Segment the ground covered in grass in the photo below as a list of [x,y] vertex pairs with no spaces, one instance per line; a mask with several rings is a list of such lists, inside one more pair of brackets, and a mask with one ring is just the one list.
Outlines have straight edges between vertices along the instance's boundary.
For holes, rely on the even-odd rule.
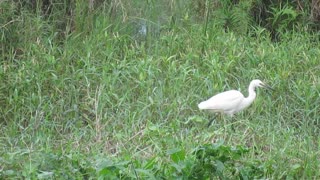
[[[13,38],[18,38],[19,42],[10,41],[11,45],[2,55],[0,74],[1,78],[0,89],[0,178],[5,179],[16,178],[39,179],[123,179],[205,179],[209,178],[272,179],[290,178],[315,179],[320,178],[319,126],[320,122],[320,48],[319,35],[300,32],[282,32],[280,41],[274,42],[266,30],[257,28],[246,35],[240,35],[209,24],[209,31],[204,35],[203,24],[190,23],[186,26],[165,27],[156,34],[140,34],[142,40],[122,31],[110,30],[110,23],[103,14],[94,16],[92,26],[89,31],[77,29],[63,38],[43,18],[24,15],[23,23],[18,25],[19,34],[11,34]],[[257,78],[266,82],[276,90],[269,92],[259,89],[257,98],[253,105],[243,112],[238,114],[233,121],[226,117],[226,125],[220,117],[208,129],[207,124],[213,117],[212,113],[198,111],[198,103],[219,92],[230,89],[239,89],[247,96],[247,87],[251,80]]]

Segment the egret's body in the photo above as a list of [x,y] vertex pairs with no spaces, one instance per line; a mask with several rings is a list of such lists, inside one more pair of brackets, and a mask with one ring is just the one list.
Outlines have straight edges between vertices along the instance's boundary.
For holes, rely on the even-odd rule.
[[202,102],[198,105],[199,109],[204,110],[209,110],[213,112],[216,112],[226,114],[230,116],[232,116],[236,113],[250,106],[256,97],[256,93],[255,91],[256,87],[260,87],[271,88],[269,87],[259,80],[252,80],[250,84],[248,90],[249,94],[248,97],[244,97],[244,95],[240,92],[236,90],[231,90],[224,92],[218,94],[205,101]]

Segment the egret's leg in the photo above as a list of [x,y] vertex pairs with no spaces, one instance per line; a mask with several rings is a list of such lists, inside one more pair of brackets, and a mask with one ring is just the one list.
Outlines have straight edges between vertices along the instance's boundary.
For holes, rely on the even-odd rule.
[[209,122],[207,126],[208,127],[210,127],[212,123],[215,119],[216,116],[214,116]]
[[232,115],[231,118],[231,128],[233,132],[235,132],[234,123],[234,119]]
[[227,122],[226,119],[228,117],[224,116],[221,118],[223,118],[224,124],[224,128],[226,129]]

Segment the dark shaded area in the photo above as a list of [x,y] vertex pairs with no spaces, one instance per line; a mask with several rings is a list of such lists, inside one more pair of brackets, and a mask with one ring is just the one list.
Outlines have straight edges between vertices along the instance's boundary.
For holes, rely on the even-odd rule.
[[[194,15],[205,21],[207,15],[209,15],[212,19],[213,17],[206,13],[206,10],[215,11],[222,8],[224,9],[225,13],[230,13],[227,11],[232,11],[234,6],[240,6],[245,3],[249,3],[251,5],[243,12],[249,12],[254,21],[249,25],[257,25],[265,28],[269,30],[273,39],[278,39],[279,33],[282,29],[289,30],[298,25],[303,26],[308,24],[310,31],[319,31],[320,27],[319,23],[320,21],[320,0],[295,0],[291,1],[269,0],[246,1],[232,0],[223,1],[219,0],[210,1],[204,0],[191,1],[191,10],[197,14]],[[13,0],[14,3],[18,4],[18,9],[17,14],[23,10],[27,9],[34,13],[42,16],[49,20],[55,20],[54,23],[58,31],[63,32],[67,35],[71,31],[75,30],[74,19],[74,14],[77,7],[77,2],[74,0],[67,1],[63,0],[45,0],[41,1],[33,0]],[[109,16],[112,17],[116,15],[117,9],[116,1],[112,0],[89,0],[81,2],[87,11],[82,13],[89,15],[90,12],[100,8],[102,6],[107,6],[109,10]],[[231,28],[228,28],[235,25],[227,17],[224,27],[227,31]],[[72,26],[70,29],[65,29],[71,22]]]
[[[222,18],[224,22],[222,23],[225,31],[234,30],[242,32],[247,30],[243,27],[254,26],[259,26],[265,28],[270,32],[272,40],[277,41],[281,39],[280,35],[282,31],[292,30],[298,27],[298,30],[307,30],[311,32],[320,31],[320,0],[314,0],[310,1],[306,0],[297,0],[289,1],[271,0],[243,1],[231,0],[223,1],[219,0],[211,1],[203,0],[193,1],[191,7],[199,19],[206,20],[206,11],[208,8],[211,13],[209,14],[211,21],[217,21],[217,19]],[[219,17],[211,15],[217,11],[221,11],[222,9],[223,15],[219,12],[221,16]],[[244,17],[253,18],[247,22],[242,21],[241,17]],[[239,20],[244,23],[248,23],[248,26],[239,26],[239,22],[236,21]]]

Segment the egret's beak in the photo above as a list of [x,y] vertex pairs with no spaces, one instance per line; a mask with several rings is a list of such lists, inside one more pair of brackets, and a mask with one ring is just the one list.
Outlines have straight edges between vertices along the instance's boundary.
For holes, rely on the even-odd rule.
[[268,85],[264,83],[263,82],[262,87],[267,89],[268,90],[272,90],[273,92],[274,89]]

